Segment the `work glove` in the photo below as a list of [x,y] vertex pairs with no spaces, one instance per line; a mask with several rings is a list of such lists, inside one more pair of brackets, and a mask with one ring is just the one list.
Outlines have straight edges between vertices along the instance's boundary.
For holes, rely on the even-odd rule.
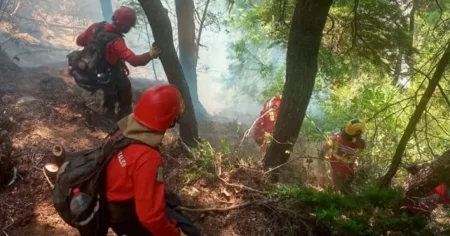
[[158,58],[160,54],[161,50],[156,44],[157,43],[153,43],[152,46],[152,47],[149,53],[152,58]]

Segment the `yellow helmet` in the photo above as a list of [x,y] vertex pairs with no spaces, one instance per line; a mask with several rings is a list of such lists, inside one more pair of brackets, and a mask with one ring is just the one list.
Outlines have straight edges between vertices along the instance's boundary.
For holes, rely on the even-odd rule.
[[344,132],[351,136],[353,136],[360,135],[366,131],[366,127],[364,123],[363,123],[357,119],[352,119],[354,120],[350,120],[345,127]]

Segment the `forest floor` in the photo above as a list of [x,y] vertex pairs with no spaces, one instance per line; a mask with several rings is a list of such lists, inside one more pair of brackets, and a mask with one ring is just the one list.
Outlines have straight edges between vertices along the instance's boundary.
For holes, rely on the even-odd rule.
[[[45,180],[42,170],[43,165],[50,160],[52,146],[61,143],[68,152],[94,147],[106,134],[113,124],[101,115],[101,94],[92,95],[74,85],[73,78],[66,76],[64,64],[23,70],[8,60],[1,60],[0,67],[2,74],[0,78],[0,130],[6,130],[13,143],[13,151],[11,155],[11,161],[18,170],[19,176],[13,184],[0,189],[0,234],[9,235],[77,235],[75,231],[62,221],[53,208],[51,192]],[[193,208],[222,208],[231,207],[244,203],[264,199],[257,189],[263,189],[269,186],[263,173],[254,158],[259,155],[258,147],[249,138],[241,142],[244,133],[238,131],[236,122],[199,122],[199,134],[214,147],[219,148],[227,140],[230,152],[216,166],[231,164],[232,168],[223,168],[219,177],[211,181],[200,177],[187,182],[187,176],[191,173],[192,159],[189,153],[178,144],[176,129],[171,130],[164,139],[162,149],[167,166],[165,176],[168,188],[182,196],[184,205]],[[248,206],[229,210],[212,210],[187,213],[202,231],[203,235],[272,235],[267,231],[268,217],[263,208]],[[135,97],[140,93],[136,90]],[[296,174],[289,174],[290,178]]]
[[[12,57],[18,55],[14,63],[10,60],[4,51],[0,50],[0,136],[6,133],[12,142],[12,153],[7,157],[14,168],[18,169],[18,178],[9,186],[0,186],[0,235],[77,235],[76,231],[64,223],[53,208],[51,193],[41,169],[50,159],[52,146],[60,143],[68,151],[77,151],[97,146],[114,124],[101,115],[101,94],[91,95],[74,84],[73,79],[66,74],[66,66],[61,60],[73,47],[73,39],[80,29],[67,27],[74,19],[61,16],[51,19],[45,24],[40,20],[16,16],[17,24],[0,23],[0,38],[2,48]],[[198,167],[205,163],[196,163],[189,152],[180,146],[176,129],[169,131],[166,135],[161,149],[166,163],[165,179],[169,189],[179,194],[183,201],[184,206],[197,209],[212,208],[219,208],[186,213],[202,231],[202,235],[275,235],[269,230],[277,227],[269,208],[256,204],[244,205],[250,202],[260,202],[266,199],[260,192],[272,186],[268,181],[260,165],[260,154],[257,146],[246,132],[251,126],[235,122],[229,122],[215,117],[211,120],[198,122],[200,137],[211,145],[202,147],[213,156],[213,174],[209,169],[209,177],[198,173]],[[297,183],[301,180],[309,179],[315,181],[310,175],[318,175],[313,171],[305,171],[305,159],[297,159],[282,168],[282,182]],[[134,79],[132,82],[134,91],[133,96],[135,102],[143,90],[158,82],[145,79]],[[293,157],[310,157],[316,155],[316,149],[305,142],[299,142],[302,147],[294,150]],[[133,75],[144,77],[144,73],[134,70]],[[0,145],[0,163],[2,160],[2,150]]]

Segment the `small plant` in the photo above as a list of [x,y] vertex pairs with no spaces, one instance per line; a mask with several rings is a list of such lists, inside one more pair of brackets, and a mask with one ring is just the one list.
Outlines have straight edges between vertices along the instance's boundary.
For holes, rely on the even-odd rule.
[[[221,140],[219,148],[214,149],[209,142],[205,141],[203,142],[199,142],[197,149],[193,149],[192,153],[193,157],[193,161],[190,163],[188,168],[185,172],[185,176],[186,182],[194,181],[203,178],[208,181],[212,181],[216,180],[218,174],[220,175],[224,159],[229,160],[228,158],[231,154],[231,150],[230,145],[227,140]],[[230,167],[232,163],[228,162],[225,162],[225,167]]]
[[193,159],[188,168],[185,172],[185,178],[186,182],[194,181],[201,178],[204,178],[209,181],[213,181],[216,177],[215,162],[216,151],[212,148],[209,142],[205,141],[206,142],[199,142],[198,147],[192,151]]

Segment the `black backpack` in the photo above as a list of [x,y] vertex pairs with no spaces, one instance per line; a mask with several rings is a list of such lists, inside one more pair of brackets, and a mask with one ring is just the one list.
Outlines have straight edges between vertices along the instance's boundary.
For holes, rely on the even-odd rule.
[[108,65],[104,57],[107,44],[111,41],[122,36],[121,34],[113,32],[106,32],[104,29],[106,22],[99,22],[93,36],[93,40],[85,47],[82,50],[74,51],[67,55],[69,69],[69,73],[73,76],[77,85],[90,92],[94,93],[99,89],[103,89],[110,86],[111,82],[111,65]]
[[[104,219],[104,214],[98,212],[103,212],[106,206],[105,191],[105,170],[112,157],[129,144],[136,143],[145,144],[137,140],[126,138],[116,129],[107,136],[102,144],[96,148],[67,154],[58,172],[53,191],[53,203],[56,210],[62,219],[71,226],[77,228],[87,226],[97,216],[96,221]],[[73,196],[72,190],[77,187],[82,192],[90,196],[92,200],[86,210],[76,218],[71,214],[70,207],[70,203]]]

